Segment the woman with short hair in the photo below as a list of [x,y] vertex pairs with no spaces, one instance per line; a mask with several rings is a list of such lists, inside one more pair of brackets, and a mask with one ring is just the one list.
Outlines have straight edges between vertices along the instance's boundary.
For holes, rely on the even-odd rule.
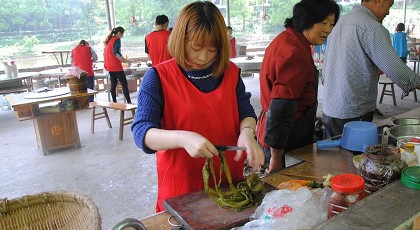
[[339,17],[340,7],[332,0],[302,0],[293,7],[293,16],[286,19],[284,25],[286,29],[275,38],[266,49],[260,72],[260,84],[262,109],[258,121],[257,137],[265,152],[266,162],[264,166],[267,174],[283,169],[285,165],[285,157],[284,153],[313,143],[314,126],[317,108],[318,73],[311,55],[311,45],[322,45],[332,30]]
[[[215,158],[214,163],[215,171],[219,172],[220,167],[216,145],[233,145],[246,147],[246,151],[239,151],[227,154],[225,159],[228,163],[233,181],[239,181],[243,179],[243,170],[245,160],[256,169],[264,163],[264,156],[262,150],[255,139],[254,132],[256,124],[256,115],[250,102],[250,94],[245,91],[245,86],[240,76],[240,70],[235,64],[229,61],[230,53],[229,44],[224,19],[220,11],[213,3],[198,1],[186,5],[180,13],[169,39],[168,48],[173,59],[159,64],[154,67],[145,74],[138,97],[138,108],[132,126],[135,143],[147,153],[156,153],[158,181],[158,199],[156,208],[157,212],[164,210],[162,200],[192,192],[200,191],[204,189],[202,170],[207,158]],[[227,184],[227,180],[223,176],[223,183]]]

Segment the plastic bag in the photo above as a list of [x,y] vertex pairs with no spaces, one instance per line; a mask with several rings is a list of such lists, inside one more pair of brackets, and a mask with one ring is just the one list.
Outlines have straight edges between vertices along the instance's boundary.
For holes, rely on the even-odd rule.
[[251,221],[241,227],[234,229],[237,230],[246,230],[250,229],[254,230],[261,229],[288,229],[286,230],[296,229],[309,228],[317,225],[327,220],[328,208],[328,203],[331,192],[330,188],[308,190],[305,186],[299,189],[294,191],[284,189],[282,190],[276,190],[266,194],[262,202],[262,203],[250,217]]

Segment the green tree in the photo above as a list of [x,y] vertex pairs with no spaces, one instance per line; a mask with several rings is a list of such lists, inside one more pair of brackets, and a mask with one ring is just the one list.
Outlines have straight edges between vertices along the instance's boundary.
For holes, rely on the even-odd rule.
[[268,13],[268,21],[265,30],[265,32],[274,32],[278,33],[284,29],[284,23],[285,19],[292,16],[293,14],[293,6],[300,0],[272,0],[271,5],[269,8]]
[[230,6],[229,4],[231,23],[232,21],[234,25],[235,23],[233,22],[237,21],[241,23],[241,26],[242,32],[246,32],[246,25],[250,15],[252,15],[254,8],[252,4],[255,1],[249,0],[230,0]]
[[102,20],[98,20],[97,14],[98,16],[101,12],[105,11],[105,2],[100,0],[80,0],[80,5],[79,9],[81,16],[77,22],[77,27],[80,28],[84,28],[83,32],[83,36],[88,36],[90,41],[92,41],[93,34],[102,33],[101,27],[102,28],[104,28],[106,24],[106,21]]

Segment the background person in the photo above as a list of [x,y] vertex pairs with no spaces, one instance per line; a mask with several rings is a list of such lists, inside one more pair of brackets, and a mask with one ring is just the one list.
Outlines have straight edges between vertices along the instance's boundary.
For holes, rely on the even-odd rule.
[[168,50],[167,46],[169,37],[171,32],[168,30],[169,20],[166,15],[157,15],[155,22],[155,30],[147,35],[146,34],[145,41],[145,53],[147,53],[152,62],[152,66],[155,66],[160,63],[167,60],[171,59],[171,56]]
[[327,38],[339,17],[340,10],[338,5],[332,0],[302,0],[293,7],[293,16],[286,19],[284,24],[286,29],[275,38],[266,49],[260,72],[260,85],[262,110],[258,119],[258,128],[257,135],[259,143],[263,146],[266,159],[265,169],[267,174],[285,168],[285,152],[313,143],[314,126],[317,108],[318,73],[313,62],[310,45],[322,45]]
[[324,82],[323,109],[324,137],[328,138],[342,134],[343,128],[346,122],[358,120],[367,121],[372,121],[375,108],[378,90],[378,68],[401,88],[404,92],[408,92],[420,85],[420,78],[400,59],[392,46],[388,31],[384,28],[381,22],[389,12],[394,0],[362,0],[361,4],[355,6],[351,12],[341,17],[328,39],[327,52],[324,62],[323,75]]
[[123,69],[122,62],[128,63],[129,66],[131,62],[122,56],[121,51],[121,39],[123,36],[125,31],[123,27],[116,27],[111,30],[104,42],[105,46],[104,53],[104,68],[109,72],[111,83],[110,91],[113,102],[117,102],[116,95],[116,89],[118,81],[119,81],[122,87],[123,93],[128,104],[131,104],[131,99],[129,93],[127,81],[125,74]]
[[138,109],[132,125],[132,130],[136,145],[149,154],[156,152],[158,180],[158,194],[156,212],[164,210],[162,200],[192,192],[203,190],[203,181],[202,170],[206,158],[216,158],[214,162],[215,170],[219,171],[219,164],[218,153],[214,145],[234,145],[246,147],[246,157],[244,151],[226,154],[228,164],[234,181],[242,180],[244,163],[247,157],[248,164],[256,168],[263,164],[264,158],[262,150],[256,141],[253,131],[256,125],[256,116],[250,101],[250,93],[245,92],[245,87],[240,75],[240,70],[236,65],[229,61],[229,46],[224,19],[220,11],[213,3],[197,1],[189,4],[182,9],[179,15],[170,37],[168,47],[173,59],[155,66],[145,74],[138,97]]
[[235,58],[237,56],[236,47],[236,38],[233,36],[232,35],[233,30],[231,26],[227,26],[227,33],[229,41],[230,49],[231,49],[230,58]]
[[[74,48],[72,49],[71,54],[71,62],[73,67],[77,67],[81,69],[86,72],[87,72],[88,75],[87,80],[87,88],[94,90],[94,80],[93,62],[95,62],[99,59],[95,51],[90,47],[88,42],[84,40],[81,40],[78,45]],[[88,100],[89,102],[93,102],[94,98],[94,95],[89,95]]]
[[408,49],[406,32],[405,34],[404,30],[405,32],[405,27],[404,23],[398,23],[398,25],[396,27],[395,32],[392,37],[392,42],[393,46],[401,60],[405,63],[407,63]]

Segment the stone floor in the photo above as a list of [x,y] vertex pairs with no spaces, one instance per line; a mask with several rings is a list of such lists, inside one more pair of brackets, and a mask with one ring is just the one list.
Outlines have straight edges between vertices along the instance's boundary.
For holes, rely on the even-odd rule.
[[[99,209],[102,220],[103,229],[108,229],[119,221],[129,217],[140,219],[150,215],[154,214],[157,190],[157,178],[155,170],[155,156],[145,154],[135,146],[131,132],[128,126],[124,129],[124,140],[118,141],[118,127],[119,111],[108,110],[113,126],[112,130],[108,128],[105,120],[98,120],[95,127],[95,134],[90,134],[90,110],[77,111],[77,118],[82,147],[59,150],[44,156],[38,148],[32,120],[18,121],[13,111],[2,108],[0,112],[0,199],[5,198],[11,199],[25,195],[48,191],[69,190],[85,194],[95,202]],[[396,87],[397,95],[397,106],[393,106],[391,96],[385,96],[383,104],[378,104],[378,109],[387,117],[408,111],[420,106],[420,102],[414,102],[412,93],[403,100],[399,99],[402,90]],[[259,82],[258,73],[253,76],[243,77],[247,90],[253,94],[251,99],[257,114],[261,108],[259,104]],[[107,94],[102,92],[97,96],[97,100],[107,100]],[[319,117],[322,112],[322,92],[319,97],[320,104],[318,113]],[[137,93],[131,93],[134,103]],[[123,102],[120,96],[119,101]]]

